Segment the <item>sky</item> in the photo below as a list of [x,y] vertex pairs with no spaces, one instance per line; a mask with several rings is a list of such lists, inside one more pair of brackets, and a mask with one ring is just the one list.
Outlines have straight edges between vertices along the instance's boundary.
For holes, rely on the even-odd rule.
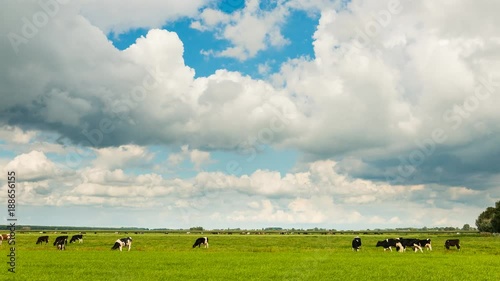
[[7,202],[7,171],[16,172],[16,213],[18,224],[76,226],[175,228],[203,227],[207,229],[283,227],[288,228],[368,229],[406,227],[433,227],[473,225],[480,212],[500,199],[500,22],[498,1],[324,0],[242,0],[142,1],[120,0],[97,1],[43,0],[39,1],[2,1],[0,33],[0,200]]

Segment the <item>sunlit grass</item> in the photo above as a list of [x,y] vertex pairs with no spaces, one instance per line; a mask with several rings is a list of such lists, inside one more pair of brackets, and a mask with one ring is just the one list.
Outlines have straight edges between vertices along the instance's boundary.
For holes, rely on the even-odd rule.
[[[132,251],[120,252],[110,250],[115,240],[128,235],[122,234],[84,234],[84,244],[68,244],[66,251],[58,251],[52,244],[57,234],[51,234],[49,244],[45,245],[34,245],[39,234],[17,234],[17,262],[15,279],[9,279],[6,262],[2,262],[5,274],[0,274],[0,281],[5,276],[9,280],[500,280],[500,239],[495,237],[463,236],[452,235],[416,237],[419,238],[432,238],[434,250],[415,253],[409,251],[405,253],[387,252],[375,247],[376,241],[393,236],[366,235],[361,237],[363,241],[362,251],[356,253],[351,251],[350,246],[353,235],[209,235],[210,248],[191,248],[194,241],[199,235],[129,234],[133,239]],[[444,241],[450,238],[461,238],[462,251],[444,249]],[[0,247],[1,256],[7,261],[7,248],[5,244]]]

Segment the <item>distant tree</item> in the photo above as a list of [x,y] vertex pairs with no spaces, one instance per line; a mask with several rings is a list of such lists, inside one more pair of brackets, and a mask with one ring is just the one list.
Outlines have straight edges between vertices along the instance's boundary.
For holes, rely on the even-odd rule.
[[462,230],[467,231],[471,230],[470,229],[470,225],[468,224],[464,224],[464,227],[463,225]]
[[476,225],[479,231],[484,232],[500,232],[500,201],[496,202],[495,207],[490,207],[486,208],[486,210],[481,213],[476,221]]
[[491,220],[492,231],[498,233],[500,233],[500,201],[496,202],[495,210],[493,214],[493,216]]

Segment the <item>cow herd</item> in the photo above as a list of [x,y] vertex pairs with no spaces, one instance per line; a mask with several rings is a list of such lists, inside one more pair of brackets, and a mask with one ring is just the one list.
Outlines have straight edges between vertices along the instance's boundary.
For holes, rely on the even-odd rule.
[[[392,252],[392,248],[395,248],[397,252],[405,252],[407,248],[411,248],[415,252],[423,252],[423,247],[429,251],[432,251],[431,239],[423,239],[405,238],[399,237],[401,238],[390,238],[383,240],[377,242],[376,247],[383,247],[384,251],[389,250]],[[113,250],[119,249],[121,252],[123,247],[128,247],[128,251],[130,251],[132,243],[132,237],[127,237],[116,240],[114,244],[111,248]],[[58,250],[65,250],[68,240],[68,235],[64,236],[57,236],[52,246],[56,246]],[[445,241],[445,248],[450,250],[450,247],[456,247],[459,251],[461,248],[459,239],[449,239]],[[208,249],[208,237],[201,237],[196,239],[192,247],[193,248],[203,246]],[[353,251],[360,251],[362,244],[361,237],[356,236],[352,241],[351,245]],[[83,243],[83,234],[76,234],[71,237],[70,243],[78,242]],[[49,236],[39,236],[35,244],[49,243]],[[0,234],[0,246],[3,240],[9,240],[10,238],[8,234]]]
[[[405,252],[407,248],[411,248],[415,252],[423,252],[422,248],[432,251],[431,239],[421,239],[405,238],[399,237],[401,238],[390,238],[377,242],[376,247],[383,247],[385,252],[388,248],[391,252],[393,247],[399,252]],[[449,239],[445,241],[445,248],[450,250],[450,247],[455,247],[460,251],[460,243],[459,239]],[[362,245],[361,238],[355,237],[352,241],[352,251],[359,251]]]
[[[111,250],[117,250],[122,251],[123,247],[128,247],[128,251],[130,251],[133,239],[131,237],[127,237],[116,240],[114,244],[111,248]],[[56,246],[58,250],[65,250],[67,244],[68,236],[57,236],[52,246]],[[202,245],[206,248],[208,248],[208,237],[201,237],[196,239],[196,240],[192,247],[201,247]],[[71,239],[70,238],[70,243],[76,242],[83,243],[83,235],[77,234],[78,235],[73,235]],[[44,241],[46,245],[49,241],[49,236],[41,236],[37,238],[36,244],[43,244]]]
[[[128,247],[128,251],[130,251],[132,243],[132,237],[129,237],[125,238],[117,239],[111,249],[114,250],[118,248],[121,252],[123,247]],[[56,246],[58,250],[65,250],[69,236],[57,236],[52,246]],[[83,243],[83,235],[81,234],[76,234],[78,235],[73,235],[70,240],[70,244],[78,241],[79,243]],[[41,236],[37,238],[36,244],[43,244],[44,241],[46,245],[49,241],[49,236]]]
[[[66,246],[68,242],[68,238],[69,236],[65,235],[67,236],[60,236],[56,237],[55,242],[54,240],[53,246],[55,246],[60,250],[65,250]],[[70,242],[71,243],[77,242],[78,241],[79,243],[83,243],[83,235],[81,234],[76,234],[71,237]],[[37,238],[36,244],[43,244],[43,243],[47,244],[49,241],[49,236],[41,236]]]

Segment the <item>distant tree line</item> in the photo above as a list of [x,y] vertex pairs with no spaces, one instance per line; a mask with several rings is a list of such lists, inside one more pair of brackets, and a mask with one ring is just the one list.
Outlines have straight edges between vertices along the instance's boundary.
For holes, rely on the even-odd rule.
[[479,231],[484,232],[491,232],[500,233],[500,201],[495,202],[495,207],[489,207],[484,211],[480,214],[476,221],[476,225]]
[[[98,227],[76,226],[52,226],[32,225],[19,225],[15,227],[19,230],[24,231],[32,230],[30,231],[47,230],[51,231],[64,230],[74,231],[79,230],[85,230],[100,231],[98,230],[107,231],[122,231],[127,230],[131,231],[138,230],[145,231],[149,230],[148,228],[130,227]],[[6,229],[8,225],[0,225],[0,229]]]

